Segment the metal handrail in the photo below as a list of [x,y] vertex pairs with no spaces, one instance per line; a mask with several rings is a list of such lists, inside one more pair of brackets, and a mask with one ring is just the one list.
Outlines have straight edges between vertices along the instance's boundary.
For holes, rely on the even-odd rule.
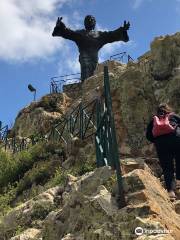
[[8,133],[8,125],[6,125],[3,127],[2,128],[2,124],[1,122],[0,135],[0,139],[1,141],[5,141],[7,137]]
[[125,56],[126,58],[126,62],[130,62],[130,61],[134,62],[134,60],[130,55],[125,52],[121,52],[116,54],[115,54],[111,56],[110,55],[110,60],[117,60],[121,62],[125,62],[123,61],[124,59]]
[[109,165],[110,166],[114,169],[116,170],[117,181],[118,185],[118,203],[120,208],[125,206],[126,205],[123,187],[122,180],[122,175],[120,166],[120,162],[118,145],[116,136],[116,132],[113,112],[112,107],[112,102],[110,88],[109,76],[108,71],[108,67],[104,65],[104,101],[102,102],[99,101],[97,105],[97,109],[96,114],[97,112],[97,130],[95,136],[96,154],[97,162],[97,166],[100,167],[105,165]]
[[[51,77],[50,88],[50,93],[61,93],[64,85],[68,85],[68,81],[74,81],[70,83],[72,84],[75,83],[80,82],[80,73],[74,73],[72,74],[68,74],[59,76]],[[55,80],[55,79],[59,79],[60,80]]]
[[[74,73],[72,74],[68,74],[57,76],[51,77],[50,88],[50,93],[61,93],[63,90],[63,86],[66,85],[72,85],[70,84],[81,82],[80,75],[80,73]],[[128,63],[129,62],[134,62],[134,59],[126,52],[121,52],[110,56],[109,59],[106,60],[102,63],[108,62],[110,60],[114,60],[122,62],[124,62]],[[68,83],[68,81],[73,81],[70,83]],[[60,80],[55,80],[55,79],[59,79]],[[126,58],[125,61],[124,60],[124,58]],[[80,77],[77,77],[78,76]]]

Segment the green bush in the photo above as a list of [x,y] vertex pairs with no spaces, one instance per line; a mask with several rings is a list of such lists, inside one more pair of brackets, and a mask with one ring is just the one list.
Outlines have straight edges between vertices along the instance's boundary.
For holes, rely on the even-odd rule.
[[47,181],[51,176],[51,171],[49,171],[51,167],[51,162],[46,162],[48,163],[43,162],[43,165],[38,165],[34,166],[31,170],[29,170],[19,182],[17,185],[16,192],[17,195],[20,195],[23,191],[28,189],[32,187],[33,184],[39,185],[40,184],[42,185],[46,183]]
[[5,187],[6,188],[8,184],[13,184],[20,180],[28,170],[32,168],[33,164],[41,159],[42,159],[46,158],[49,154],[46,152],[45,148],[42,143],[32,147],[29,151],[23,151],[17,154],[13,155],[0,151],[0,192],[2,193]]
[[33,209],[33,213],[31,215],[32,220],[41,219],[39,220],[44,220],[45,218],[48,214],[50,212],[55,208],[52,204],[48,203],[47,202],[42,204],[41,201],[39,204],[38,202],[34,205]]
[[[58,156],[57,151],[61,150],[61,145],[58,143],[40,143],[25,151],[13,155],[7,152],[0,151],[0,216],[4,215],[8,211],[9,211],[14,204],[17,204],[17,202],[27,200],[27,196],[31,197],[33,194],[33,189],[37,186],[44,186],[52,178],[55,183],[61,181],[58,173],[54,174],[60,163],[58,160]],[[56,158],[52,157],[55,153]],[[19,197],[17,201],[17,196]],[[47,189],[47,187],[44,188]]]
[[9,190],[3,194],[0,194],[0,216],[4,215],[5,213],[11,209],[10,204],[14,199],[16,195],[16,191],[15,187],[13,187],[9,185],[7,188]]
[[27,170],[27,163],[29,159],[29,157],[25,158],[25,160],[24,162],[22,158],[14,159],[14,157],[10,156],[0,153],[1,164],[0,165],[0,188],[1,192],[8,184],[16,182],[20,177],[23,173],[23,172]]
[[51,112],[59,111],[57,104],[58,100],[58,97],[52,96],[47,96],[43,97],[41,102],[39,102],[38,107],[43,107],[44,109],[45,110]]
[[52,178],[50,180],[46,185],[47,188],[50,188],[56,186],[60,184],[63,185],[65,183],[67,174],[68,173],[70,172],[64,170],[63,168],[59,167],[56,171]]

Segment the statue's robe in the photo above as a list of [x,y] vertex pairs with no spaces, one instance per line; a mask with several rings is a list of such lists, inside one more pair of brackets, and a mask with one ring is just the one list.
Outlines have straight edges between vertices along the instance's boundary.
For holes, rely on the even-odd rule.
[[99,49],[103,47],[105,44],[110,43],[117,41],[122,41],[126,42],[129,41],[129,38],[126,30],[125,30],[121,27],[113,31],[99,31],[91,30],[89,31],[84,29],[75,31],[65,27],[65,24],[64,27],[55,26],[52,36],[60,36],[66,39],[68,39],[74,41],[78,47],[80,55],[79,56],[79,60],[81,67],[81,79],[82,81],[87,78],[93,75],[97,65],[98,61],[98,53]]

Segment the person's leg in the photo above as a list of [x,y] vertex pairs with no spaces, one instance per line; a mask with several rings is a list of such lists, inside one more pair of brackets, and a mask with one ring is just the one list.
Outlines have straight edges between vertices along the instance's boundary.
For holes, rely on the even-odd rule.
[[175,153],[175,157],[176,167],[176,180],[180,182],[180,150],[179,148],[179,152]]
[[159,145],[156,146],[158,156],[160,163],[161,166],[163,171],[164,178],[166,187],[168,192],[170,191],[174,191],[175,189],[174,169],[174,163],[173,158],[174,160],[174,155],[166,146],[157,144]]
[[178,137],[176,138],[175,147],[175,155],[176,171],[176,183],[178,188],[180,188],[180,138]]

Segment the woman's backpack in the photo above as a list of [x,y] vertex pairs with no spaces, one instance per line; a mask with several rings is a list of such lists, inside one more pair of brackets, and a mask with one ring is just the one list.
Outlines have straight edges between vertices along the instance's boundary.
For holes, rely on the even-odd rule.
[[175,127],[174,127],[170,124],[169,117],[169,116],[173,114],[172,113],[168,114],[167,114],[163,116],[154,116],[153,119],[153,126],[152,133],[154,137],[156,137],[167,134],[175,132]]

